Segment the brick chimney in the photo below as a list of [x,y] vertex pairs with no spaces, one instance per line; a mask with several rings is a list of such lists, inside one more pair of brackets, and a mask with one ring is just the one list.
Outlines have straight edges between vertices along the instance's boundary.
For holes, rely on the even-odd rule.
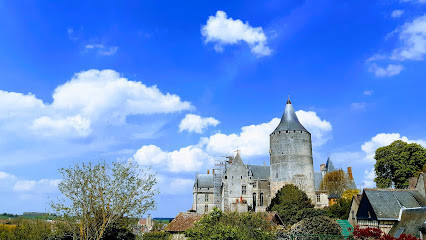
[[325,171],[325,167],[326,165],[325,164],[321,164],[320,166],[320,170],[323,171]]
[[208,168],[207,170],[207,174],[210,174],[210,172]]
[[354,180],[352,172],[352,168],[350,167],[347,168],[347,172],[349,176],[349,178],[350,180]]

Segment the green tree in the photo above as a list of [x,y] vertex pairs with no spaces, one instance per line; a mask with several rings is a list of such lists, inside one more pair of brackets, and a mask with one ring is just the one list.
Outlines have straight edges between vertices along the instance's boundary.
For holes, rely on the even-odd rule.
[[58,201],[51,204],[52,209],[56,211],[59,216],[63,217],[63,222],[68,223],[73,232],[79,239],[90,240],[97,240],[101,239],[107,229],[119,220],[135,218],[142,216],[146,211],[155,208],[153,197],[159,192],[153,187],[156,183],[155,175],[133,162],[114,162],[110,164],[103,162],[94,164],[90,163],[77,163],[73,166],[65,169],[59,169],[62,176],[62,181],[59,185],[59,189],[63,195]]
[[351,207],[351,199],[345,198],[340,198],[337,203],[327,208],[327,212],[328,212],[330,217],[340,219],[348,219]]
[[185,236],[190,239],[203,240],[208,240],[212,239],[219,240],[244,240],[249,239],[270,240],[275,239],[274,235],[271,231],[272,228],[269,222],[267,222],[265,213],[238,213],[234,212],[224,213],[217,209],[214,209],[211,213],[205,216],[191,228],[185,231]]
[[329,194],[337,194],[335,195],[341,196],[344,191],[349,188],[348,187],[349,179],[345,173],[342,169],[340,169],[326,173],[324,177],[321,182],[321,186],[320,186],[322,190],[326,190]]
[[266,210],[271,211],[277,211],[279,215],[283,221],[285,225],[291,225],[307,217],[310,217],[322,215],[326,215],[327,213],[320,209],[314,209],[312,202],[304,191],[300,190],[294,185],[289,184],[282,187],[271,201],[271,203]]
[[389,188],[394,183],[396,188],[400,189],[408,187],[409,179],[414,176],[417,172],[421,171],[426,162],[426,149],[420,145],[415,143],[408,144],[398,139],[391,144],[377,149],[375,153],[375,160],[376,158],[375,170],[376,176],[375,181],[378,188]]
[[307,218],[302,220],[291,227],[290,232],[290,233],[295,234],[312,234],[333,235],[341,235],[341,228],[339,224],[338,224],[333,220],[327,217],[323,216],[316,216],[318,217]]

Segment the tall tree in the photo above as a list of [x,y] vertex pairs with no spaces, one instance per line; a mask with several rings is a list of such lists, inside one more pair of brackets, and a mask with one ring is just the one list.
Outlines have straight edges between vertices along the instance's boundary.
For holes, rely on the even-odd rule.
[[326,173],[324,177],[321,182],[321,188],[322,190],[326,190],[329,194],[337,194],[335,195],[341,196],[344,191],[349,188],[348,187],[349,180],[345,172],[341,169],[339,169],[334,171]]
[[282,187],[271,201],[271,203],[266,210],[271,211],[277,211],[279,215],[283,221],[285,225],[291,225],[305,218],[328,214],[323,210],[319,209],[315,209],[311,199],[307,195],[304,191],[300,190],[294,185],[289,184]]
[[414,176],[417,172],[421,171],[426,162],[426,149],[421,146],[421,145],[414,143],[409,144],[398,139],[391,144],[377,149],[375,153],[375,160],[376,158],[375,170],[376,176],[375,181],[378,188],[390,188],[393,182],[396,188],[408,188],[409,179]]
[[62,181],[59,185],[59,189],[63,195],[59,201],[51,204],[53,210],[54,210],[75,228],[74,233],[79,236],[79,239],[90,240],[98,240],[102,238],[106,230],[121,219],[140,217],[147,211],[155,207],[153,197],[157,194],[157,190],[153,186],[157,183],[154,175],[134,162],[114,162],[110,164],[103,162],[94,164],[90,163],[77,163],[73,166],[65,169],[59,169],[62,176]]

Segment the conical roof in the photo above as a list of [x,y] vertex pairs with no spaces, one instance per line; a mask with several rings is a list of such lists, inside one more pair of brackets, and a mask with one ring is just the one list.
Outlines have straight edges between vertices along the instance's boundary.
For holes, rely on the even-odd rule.
[[329,156],[326,163],[326,168],[327,172],[330,172],[335,171],[335,168]]
[[308,132],[299,121],[296,115],[292,105],[290,101],[290,99],[288,99],[286,105],[285,110],[283,114],[280,122],[276,129],[275,128],[274,132],[280,131],[293,130],[304,131]]

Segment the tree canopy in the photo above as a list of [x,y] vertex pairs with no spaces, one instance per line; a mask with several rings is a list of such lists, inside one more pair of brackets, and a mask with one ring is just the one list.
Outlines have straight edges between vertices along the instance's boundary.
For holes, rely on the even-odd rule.
[[315,216],[317,217],[307,218],[302,220],[291,227],[290,232],[290,233],[295,234],[311,234],[334,235],[341,235],[341,228],[339,224],[333,220],[325,216]]
[[376,176],[375,181],[378,188],[390,188],[394,182],[395,187],[400,189],[408,187],[409,179],[414,176],[417,172],[421,171],[426,162],[426,149],[421,146],[421,145],[414,143],[409,144],[398,139],[391,144],[377,149],[375,153],[375,160],[376,158],[375,170]]
[[326,173],[324,177],[321,182],[321,188],[322,190],[326,190],[329,194],[337,194],[335,195],[341,196],[344,191],[348,189],[348,185],[349,181],[348,177],[342,169],[337,170]]
[[51,204],[53,210],[67,222],[73,229],[73,233],[79,236],[80,239],[94,239],[98,240],[102,238],[106,230],[110,229],[120,220],[141,217],[146,211],[155,208],[153,197],[157,194],[157,190],[153,187],[156,183],[155,175],[149,173],[149,169],[145,169],[133,162],[114,162],[110,164],[103,162],[94,164],[90,163],[76,163],[72,167],[60,169],[62,176],[62,181],[59,185],[59,189],[63,195],[58,201]]
[[305,218],[310,217],[322,215],[327,215],[326,211],[319,209],[314,209],[312,202],[304,191],[300,190],[294,185],[289,184],[282,187],[271,201],[271,203],[266,210],[271,211],[277,211],[279,215],[283,221],[285,225],[291,225]]

